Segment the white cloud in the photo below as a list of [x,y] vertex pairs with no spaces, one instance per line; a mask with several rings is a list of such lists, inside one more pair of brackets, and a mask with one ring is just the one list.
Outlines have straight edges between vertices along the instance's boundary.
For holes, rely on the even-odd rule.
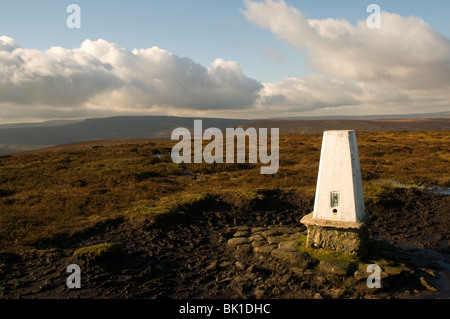
[[[346,105],[374,103],[391,107],[397,102],[398,108],[418,106],[414,101],[421,102],[439,101],[438,106],[450,105],[449,93],[450,85],[450,40],[436,31],[428,24],[416,17],[403,17],[394,13],[382,12],[382,28],[369,30],[364,19],[355,26],[345,20],[329,19],[318,20],[305,18],[300,11],[282,1],[267,0],[260,2],[245,0],[246,9],[241,12],[249,21],[263,28],[267,28],[279,38],[298,48],[306,48],[310,54],[309,61],[310,66],[325,77],[310,76],[303,79],[287,79],[277,84],[265,84],[262,93],[262,102],[275,102],[286,107],[308,109]],[[316,81],[321,78],[322,84]]]
[[3,36],[0,39],[0,103],[3,107],[3,116],[8,117],[6,109],[16,107],[26,114],[30,109],[41,110],[55,109],[55,113],[83,113],[87,114],[92,111],[131,112],[170,108],[197,110],[217,110],[240,109],[252,107],[262,86],[258,81],[249,78],[244,75],[240,66],[235,62],[216,59],[209,68],[201,65],[188,58],[182,58],[158,47],[129,51],[116,44],[101,39],[96,41],[85,40],[80,47],[70,50],[59,47],[53,47],[45,51],[20,48],[13,39]]
[[[54,47],[44,51],[23,48],[12,38],[0,35],[0,121],[40,118],[108,116],[119,114],[164,114],[184,116],[217,116],[250,118],[304,114],[346,114],[415,113],[447,110],[450,105],[450,40],[416,17],[403,17],[394,13],[382,12],[382,29],[368,29],[365,19],[354,25],[344,19],[308,19],[297,9],[281,1],[267,0],[260,2],[245,0],[244,16],[257,26],[268,29],[275,35],[297,48],[306,49],[309,55],[308,63],[315,73],[301,78],[287,78],[277,83],[261,83],[246,76],[238,62],[215,59],[209,67],[201,65],[188,58],[183,58],[158,47],[128,50],[105,40],[85,40],[79,48],[69,49]],[[267,47],[263,54],[277,63],[289,63],[283,53]]]
[[20,47],[13,39],[6,36],[0,36],[0,52],[3,51],[10,52]]
[[[277,83],[264,83],[264,87],[260,93],[261,97],[259,100],[261,107],[275,111],[292,112],[302,112],[344,107],[366,107],[373,105],[388,104],[391,108],[393,103],[405,103],[410,102],[410,98],[407,94],[378,85],[367,85],[363,83],[348,79],[335,78],[317,74],[312,74],[301,79],[293,78],[287,78]],[[389,113],[389,110],[383,110]]]
[[421,19],[414,17],[403,17],[393,13],[382,12],[382,27],[378,29],[371,29],[367,27],[365,20],[360,21],[356,27],[345,20],[327,19],[321,20],[305,19],[300,11],[282,1],[267,0],[263,2],[254,2],[246,0],[247,11],[243,11],[246,18],[260,27],[267,28],[278,37],[287,41],[295,47],[307,47],[310,52],[310,63],[318,70],[334,76],[361,80],[378,82],[383,81],[403,89],[448,88],[450,83],[450,40],[440,34]]

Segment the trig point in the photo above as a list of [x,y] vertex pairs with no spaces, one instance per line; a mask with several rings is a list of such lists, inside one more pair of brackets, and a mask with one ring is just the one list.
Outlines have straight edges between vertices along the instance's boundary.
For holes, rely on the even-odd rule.
[[323,137],[319,169],[313,213],[304,216],[301,222],[307,226],[308,232],[306,245],[310,247],[328,249],[351,254],[363,254],[366,249],[367,231],[365,223],[367,217],[365,209],[358,151],[355,131],[351,130],[347,131],[325,131]]

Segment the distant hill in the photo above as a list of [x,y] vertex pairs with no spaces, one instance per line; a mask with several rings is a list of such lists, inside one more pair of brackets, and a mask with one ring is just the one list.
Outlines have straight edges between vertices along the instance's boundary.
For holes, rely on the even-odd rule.
[[157,138],[170,138],[171,133],[175,128],[184,127],[192,130],[195,119],[203,119],[203,128],[216,127],[222,129],[230,127],[280,128],[280,134],[317,134],[327,130],[352,129],[356,131],[450,131],[450,117],[445,117],[445,113],[438,113],[444,117],[423,118],[365,119],[354,118],[340,119],[280,119],[258,120],[229,119],[211,118],[196,118],[165,116],[124,116],[83,120],[79,121],[50,121],[39,123],[31,123],[9,124],[0,125],[0,154],[12,153],[32,150],[59,145],[90,141]]
[[280,134],[318,134],[328,130],[354,130],[358,132],[393,131],[450,131],[450,118],[440,118],[418,119],[370,119],[364,120],[360,119],[306,120],[257,120],[235,125],[244,128],[252,127],[257,128],[280,128]]
[[450,112],[437,112],[435,113],[429,113],[407,114],[408,115],[402,114],[380,115],[351,115],[315,116],[291,117],[287,117],[273,118],[274,120],[283,119],[293,120],[297,119],[308,120],[326,120],[349,119],[393,119],[403,119],[408,118],[406,119],[442,118],[450,118]]
[[202,119],[204,128],[215,127],[222,129],[238,123],[245,123],[246,120],[238,119],[190,118],[183,117],[161,116],[120,116],[110,118],[88,119],[80,121],[74,121],[56,123],[54,122],[13,124],[9,124],[0,126],[0,154],[31,150],[51,146],[79,142],[97,140],[122,139],[163,138],[170,138],[171,133],[175,128],[182,127],[193,129],[194,119]]
[[50,121],[39,122],[21,123],[1,124],[0,125],[0,129],[16,128],[39,127],[48,127],[59,126],[76,123],[83,121],[81,120],[48,120]]

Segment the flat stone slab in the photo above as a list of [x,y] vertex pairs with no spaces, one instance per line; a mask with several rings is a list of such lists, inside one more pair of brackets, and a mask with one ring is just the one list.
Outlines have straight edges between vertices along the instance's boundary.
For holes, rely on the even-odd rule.
[[298,239],[306,234],[303,232],[295,232],[297,233],[293,233],[289,235],[289,239]]
[[233,238],[228,240],[227,245],[231,246],[235,246],[247,244],[250,242],[248,238],[246,237],[235,237]]
[[261,235],[266,238],[271,237],[278,236],[282,234],[278,229],[275,229],[271,228],[273,229],[268,229],[262,232]]
[[266,230],[266,228],[264,227],[255,227],[251,229],[251,231],[253,234],[258,233],[260,233]]
[[300,268],[307,268],[311,267],[313,263],[313,259],[306,253],[301,251],[291,251],[280,249],[275,249],[271,251],[271,255],[281,261]]
[[231,230],[238,231],[248,231],[248,227],[243,225],[239,226],[236,226],[231,228]]
[[272,250],[273,250],[277,247],[270,245],[266,245],[262,246],[254,247],[254,251],[258,253],[265,254],[270,254]]
[[[372,263],[380,266],[381,270],[381,279],[390,278],[400,276],[408,276],[413,274],[414,270],[404,265],[389,265],[384,263],[384,260],[376,260]],[[368,266],[371,264],[364,263],[360,263],[357,269],[354,273],[354,278],[357,280],[363,280],[367,279],[371,272],[367,273]]]
[[249,254],[252,249],[255,253],[268,254],[275,249],[280,249],[288,251],[295,251],[295,249],[299,244],[298,239],[306,233],[302,232],[300,227],[296,226],[275,225],[271,225],[267,227],[257,227],[251,228],[244,226],[240,226],[232,227],[234,232],[227,233],[227,242],[228,246],[235,247],[237,252],[241,253],[250,249]]
[[403,265],[399,265],[397,266],[381,266],[382,271],[381,274],[381,278],[393,277],[403,275],[411,275],[414,271],[411,269]]
[[255,248],[256,247],[258,247],[268,245],[267,241],[265,240],[261,241],[253,241],[251,242],[251,246]]
[[268,237],[267,240],[268,244],[277,244],[283,241],[285,241],[285,239],[278,237]]
[[368,252],[367,247],[368,233],[367,228],[364,223],[341,221],[337,221],[314,219],[312,214],[307,215],[300,221],[307,226],[307,237],[306,246],[313,248],[322,248],[349,254],[358,255],[364,255]]
[[249,240],[254,241],[265,241],[265,240],[262,236],[258,234],[253,234],[255,235],[250,236]]
[[311,214],[306,215],[302,218],[300,222],[307,226],[311,226],[309,225],[315,226],[344,229],[360,229],[364,227],[366,223],[360,222],[342,221],[336,220],[318,219],[313,217],[313,213],[309,213]]
[[297,241],[292,240],[288,241],[281,242],[278,244],[278,248],[281,249],[285,250],[289,250],[293,251],[299,244]]
[[234,235],[234,237],[246,237],[250,235],[248,231],[244,230],[241,230],[237,231]]
[[268,228],[272,231],[276,231],[281,234],[291,234],[296,233],[300,230],[299,229],[295,227],[276,225],[272,225]]
[[340,276],[344,276],[348,275],[351,269],[352,265],[350,262],[342,260],[321,260],[319,264],[319,269],[329,274],[337,275]]

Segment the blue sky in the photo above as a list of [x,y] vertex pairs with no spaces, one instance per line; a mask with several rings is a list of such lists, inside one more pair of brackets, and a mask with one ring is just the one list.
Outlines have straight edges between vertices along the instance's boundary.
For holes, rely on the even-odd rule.
[[[47,0],[45,1],[8,1],[0,14],[0,29],[2,33],[13,38],[24,47],[44,50],[56,45],[68,48],[78,47],[85,39],[95,40],[100,38],[117,43],[128,49],[157,46],[181,56],[189,57],[204,65],[208,65],[217,58],[238,61],[250,75],[260,80],[276,80],[288,75],[293,75],[291,71],[293,64],[301,75],[303,65],[300,53],[270,34],[250,24],[239,11],[243,6],[243,1],[203,0],[181,1],[177,0],[159,1],[134,0],[130,1],[63,1]],[[81,8],[82,28],[77,30],[66,28],[66,6],[71,3],[78,3]],[[274,61],[269,58],[271,50],[276,50],[282,54],[280,61]]]
[[[155,45],[183,57],[189,57],[200,64],[207,65],[217,58],[236,61],[242,65],[246,74],[260,81],[278,81],[285,77],[302,76],[309,71],[304,61],[306,53],[292,47],[269,32],[249,23],[241,13],[245,3],[241,0],[167,0],[163,1],[141,0],[120,1],[92,0],[65,1],[57,0],[29,0],[7,1],[3,0],[0,16],[0,33],[12,37],[23,47],[44,50],[52,46],[61,46],[67,48],[77,47],[86,39],[96,40],[100,38],[117,43],[128,49],[151,47]],[[319,1],[289,1],[288,3],[302,11],[306,17],[317,19],[332,18],[340,19],[344,18],[353,23],[367,18],[366,7],[372,3],[377,3],[384,10],[406,16],[412,15],[422,18],[443,34],[450,38],[450,2],[445,0],[418,1],[404,0],[375,1],[345,0],[323,0]],[[68,14],[65,9],[71,2],[81,6],[82,29],[68,29],[65,24]]]
[[[55,45],[70,50],[79,48],[86,39],[94,40],[103,39],[128,50],[149,48],[156,46],[181,58],[187,57],[201,66],[208,67],[218,58],[238,63],[246,77],[262,83],[280,83],[277,89],[281,90],[281,82],[288,77],[303,80],[310,75],[321,74],[339,80],[363,82],[359,77],[334,73],[321,63],[310,64],[316,49],[313,43],[297,46],[294,39],[286,39],[271,25],[253,21],[242,12],[248,10],[244,0],[230,0],[148,1],[140,0],[122,1],[84,0],[72,1],[48,0],[40,1],[22,0],[16,1],[2,0],[0,14],[0,34],[11,38],[23,49],[34,49],[44,52]],[[384,1],[329,0],[323,1],[303,1],[287,0],[284,5],[290,9],[285,12],[299,11],[305,19],[321,20],[332,19],[338,21],[344,19],[354,26],[367,18],[366,7],[371,3],[377,3],[383,11],[393,13],[405,18],[412,16],[422,19],[445,38],[450,38],[450,2],[445,0],[417,1],[396,0]],[[297,109],[288,105],[282,105],[279,109],[289,115],[322,114],[326,98],[311,102],[306,98],[310,103],[309,107]],[[69,29],[66,25],[66,6],[76,2],[81,8],[81,29]],[[386,113],[388,108],[359,110],[342,105],[345,101],[333,108],[330,113]],[[272,91],[272,97],[259,104],[258,111],[270,101],[277,100],[281,95]],[[395,94],[410,94],[401,87],[402,92],[389,92],[390,96],[396,96],[388,105],[401,98]],[[401,104],[390,112],[409,112]],[[446,104],[442,101],[431,110],[441,111]],[[264,113],[266,117],[274,114],[275,107]],[[410,30],[404,30],[405,36],[414,37]],[[63,112],[56,112],[55,117],[63,116]],[[48,117],[49,111],[43,113],[42,118]],[[270,0],[264,9],[270,10]],[[176,104],[170,114],[176,114]],[[221,116],[228,112],[215,112]],[[159,107],[156,113],[164,113]],[[415,97],[408,96],[405,101]],[[415,112],[419,105],[414,105]],[[8,121],[6,114],[3,121]],[[266,20],[271,19],[268,13]]]

